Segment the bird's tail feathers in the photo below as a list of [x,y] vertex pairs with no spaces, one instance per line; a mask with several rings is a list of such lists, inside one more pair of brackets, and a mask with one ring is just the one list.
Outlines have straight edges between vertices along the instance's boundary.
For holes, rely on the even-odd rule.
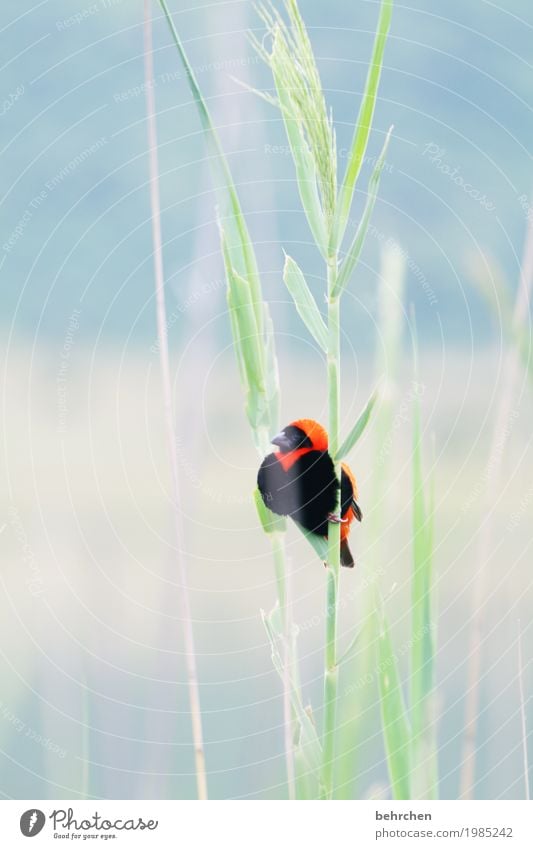
[[353,568],[355,564],[354,559],[350,550],[347,540],[343,540],[341,543],[341,547],[340,551],[341,555],[341,563],[343,567]]

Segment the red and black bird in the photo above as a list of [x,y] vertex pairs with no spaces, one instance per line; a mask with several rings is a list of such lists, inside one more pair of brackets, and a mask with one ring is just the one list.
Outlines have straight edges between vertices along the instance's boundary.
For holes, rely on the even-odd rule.
[[341,507],[340,517],[333,515],[336,505],[339,486],[332,459],[328,452],[328,434],[322,426],[312,419],[301,419],[292,422],[270,441],[280,449],[270,454],[263,460],[258,473],[258,487],[265,505],[276,514],[290,517],[311,532],[324,537],[328,536],[328,521],[341,522],[341,562],[343,566],[354,567],[354,561],[348,545],[348,537],[353,519],[362,520],[362,513],[357,502],[358,493],[355,476],[346,464],[342,464],[340,503]]

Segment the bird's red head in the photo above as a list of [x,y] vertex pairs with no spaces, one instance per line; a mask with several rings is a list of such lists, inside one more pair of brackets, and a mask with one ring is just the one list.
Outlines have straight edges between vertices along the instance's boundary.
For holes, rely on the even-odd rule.
[[317,421],[310,419],[300,419],[292,422],[288,425],[275,437],[271,440],[273,444],[279,447],[281,454],[286,454],[304,449],[309,450],[314,450],[322,452],[328,450],[328,436],[326,431]]

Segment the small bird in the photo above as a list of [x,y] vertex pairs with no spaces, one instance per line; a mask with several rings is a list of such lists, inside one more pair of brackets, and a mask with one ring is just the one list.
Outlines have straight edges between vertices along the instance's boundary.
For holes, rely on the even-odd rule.
[[346,464],[342,463],[341,486],[341,505],[340,516],[334,514],[339,486],[332,459],[328,452],[328,434],[322,426],[312,419],[300,419],[289,423],[271,442],[280,449],[270,454],[263,460],[258,473],[258,489],[266,506],[276,514],[290,517],[311,532],[324,537],[328,536],[328,522],[341,522],[341,564],[346,567],[354,567],[354,561],[348,543],[348,537],[353,519],[362,520],[362,512],[357,502],[358,494],[355,476]]

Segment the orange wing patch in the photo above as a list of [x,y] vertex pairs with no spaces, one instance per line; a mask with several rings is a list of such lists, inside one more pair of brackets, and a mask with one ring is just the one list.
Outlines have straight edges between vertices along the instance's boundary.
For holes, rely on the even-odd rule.
[[[341,524],[341,542],[348,538],[351,524],[356,517],[351,504],[350,505],[344,514],[342,518],[347,520]],[[355,476],[350,468],[345,462],[341,464],[342,469],[349,479],[352,485],[353,491],[353,499],[357,501],[358,495],[358,489]]]
[[345,462],[341,464],[343,470],[349,479],[352,485],[354,496],[354,500],[357,500],[358,496],[358,489],[356,480],[355,476],[350,468]]

